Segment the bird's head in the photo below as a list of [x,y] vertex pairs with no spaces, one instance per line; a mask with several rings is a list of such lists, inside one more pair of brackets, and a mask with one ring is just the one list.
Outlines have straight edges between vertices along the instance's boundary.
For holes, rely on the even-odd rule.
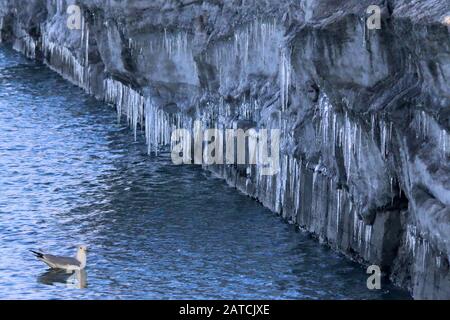
[[86,245],[79,245],[77,248],[79,252],[81,252],[85,253],[89,250],[88,249]]
[[81,264],[81,269],[85,268],[87,259],[87,250],[88,252],[87,246],[83,245],[78,245],[77,247],[77,251],[76,258]]

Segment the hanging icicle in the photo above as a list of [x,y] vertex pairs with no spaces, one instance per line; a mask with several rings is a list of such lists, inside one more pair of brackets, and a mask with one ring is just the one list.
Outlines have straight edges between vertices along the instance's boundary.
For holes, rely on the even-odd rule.
[[3,39],[3,34],[2,36],[4,25],[4,17],[2,16],[0,16],[0,44],[2,43]]
[[30,59],[35,59],[36,55],[36,49],[37,45],[35,40],[25,31],[20,24],[16,21],[13,26],[16,37],[13,44],[13,49],[23,54]]
[[291,59],[290,61],[291,52],[290,48],[284,48],[281,50],[280,69],[280,94],[281,98],[282,110],[283,111],[287,110],[289,101],[289,89],[291,81]]
[[145,127],[145,135],[148,148],[148,154],[153,153],[157,155],[161,147],[170,145],[171,141],[171,135],[174,125],[182,126],[177,116],[172,117],[159,108],[154,105],[152,99],[146,98],[137,91],[119,81],[111,79],[106,79],[104,83],[105,93],[105,101],[116,106],[118,117],[118,121],[121,121],[121,116],[126,115],[128,125],[133,129],[136,140],[137,137],[138,126]]
[[57,43],[50,41],[44,29],[42,32],[42,49],[44,54],[45,60],[44,62],[53,70],[59,73],[66,79],[88,91],[89,89],[89,75],[88,68],[77,59],[69,49]]

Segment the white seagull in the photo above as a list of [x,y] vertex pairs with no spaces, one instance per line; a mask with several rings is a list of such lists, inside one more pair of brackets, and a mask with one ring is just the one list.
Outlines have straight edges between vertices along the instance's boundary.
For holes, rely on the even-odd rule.
[[87,253],[87,248],[84,244],[77,247],[77,253],[75,258],[70,257],[54,256],[56,255],[45,254],[41,252],[30,250],[38,259],[46,264],[53,269],[60,269],[65,270],[69,272],[84,270],[86,266],[87,258],[86,251]]

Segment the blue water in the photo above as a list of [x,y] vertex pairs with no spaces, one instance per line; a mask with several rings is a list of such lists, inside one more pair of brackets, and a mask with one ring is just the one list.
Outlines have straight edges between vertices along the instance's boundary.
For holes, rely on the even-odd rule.
[[[173,166],[167,155],[148,157],[142,136],[136,142],[126,125],[118,124],[114,109],[96,101],[43,66],[27,60],[9,49],[0,47],[0,299],[385,299],[408,298],[407,294],[387,284],[379,291],[369,291],[366,286],[367,276],[364,269],[323,246],[286,224],[262,206],[195,166]],[[35,259],[27,250],[39,248],[58,254],[73,255],[77,244],[87,244],[89,249],[87,273],[73,275],[48,271],[45,265]]]

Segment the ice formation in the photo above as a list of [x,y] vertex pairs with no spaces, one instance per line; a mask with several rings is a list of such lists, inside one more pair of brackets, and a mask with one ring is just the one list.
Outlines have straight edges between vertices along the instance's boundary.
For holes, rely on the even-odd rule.
[[[27,33],[26,33],[18,23],[14,23],[14,34],[19,35],[19,37],[14,38],[13,49],[24,54],[27,58],[34,59],[36,56],[36,47],[37,45],[35,40]],[[3,20],[1,23],[3,24]],[[1,27],[0,30],[2,29]]]
[[151,98],[146,98],[136,90],[118,81],[109,78],[104,81],[105,95],[105,101],[116,106],[119,122],[124,114],[127,118],[127,122],[134,131],[135,139],[137,139],[138,127],[145,128],[145,135],[149,154],[153,152],[157,155],[160,148],[171,144],[171,133],[175,126],[182,127],[178,116],[171,116],[155,105]]
[[290,57],[291,53],[289,49],[281,49],[280,70],[280,75],[279,73],[280,81],[280,94],[281,98],[282,112],[288,108],[289,100],[289,89],[291,81],[291,76],[292,70]]
[[416,132],[416,137],[424,142],[430,143],[436,147],[442,158],[446,159],[449,154],[450,139],[450,135],[447,130],[441,127],[436,121],[433,117],[424,111],[416,111],[414,115],[413,127],[418,128]]
[[4,17],[2,16],[0,16],[0,43],[2,43],[3,39],[2,35],[4,24]]
[[50,40],[46,32],[42,32],[42,49],[45,58],[45,62],[49,67],[62,75],[71,82],[83,88],[89,92],[90,90],[90,76],[89,67],[87,67],[67,48],[57,43]]
[[[217,67],[221,87],[228,87],[233,84],[235,72],[237,71],[243,75],[254,73],[256,69],[265,73],[275,73],[279,71],[276,68],[278,61],[274,61],[273,56],[279,57],[280,48],[280,35],[282,31],[275,20],[269,21],[263,21],[256,19],[255,21],[236,30],[232,37],[223,39],[220,45],[215,46],[212,52],[208,53],[210,62]],[[248,60],[252,61],[251,65]]]
[[61,14],[65,13],[66,8],[65,5],[65,1],[63,0],[52,0],[54,6],[56,6],[56,10],[58,14]]

